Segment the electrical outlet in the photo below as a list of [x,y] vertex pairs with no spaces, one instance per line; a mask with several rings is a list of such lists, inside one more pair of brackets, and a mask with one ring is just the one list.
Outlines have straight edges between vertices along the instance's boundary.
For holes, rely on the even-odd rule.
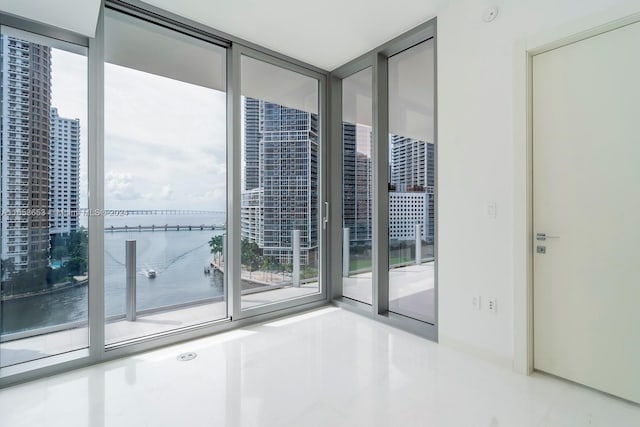
[[494,202],[489,202],[487,205],[487,215],[491,218],[496,218],[496,203]]
[[481,310],[481,297],[479,296],[473,296],[472,301],[472,305],[474,309],[478,311]]
[[497,300],[494,298],[488,298],[487,301],[487,310],[491,313],[497,313]]

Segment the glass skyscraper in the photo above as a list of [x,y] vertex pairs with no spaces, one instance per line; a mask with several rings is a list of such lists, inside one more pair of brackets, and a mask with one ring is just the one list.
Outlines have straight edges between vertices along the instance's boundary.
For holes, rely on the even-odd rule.
[[371,139],[371,130],[369,126],[359,125],[343,122],[342,126],[343,142],[343,227],[350,229],[350,240],[357,244],[370,245],[372,237],[371,223],[372,219],[372,178]]
[[318,241],[318,122],[317,115],[270,102],[247,97],[244,102],[245,112],[245,160],[244,189],[242,197],[242,238],[257,243],[263,251],[263,255],[281,264],[292,263],[292,230],[301,230],[301,263],[306,264],[313,263],[317,257]]

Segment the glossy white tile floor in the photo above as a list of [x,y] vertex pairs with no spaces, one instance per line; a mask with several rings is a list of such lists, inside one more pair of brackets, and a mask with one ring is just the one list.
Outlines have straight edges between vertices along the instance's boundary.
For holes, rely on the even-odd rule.
[[[640,407],[542,374],[526,377],[346,311],[334,308],[324,309],[207,338],[17,386],[0,391],[0,427],[109,426],[120,427],[137,426],[385,426],[492,427],[547,426],[636,427],[640,425]],[[199,357],[189,362],[178,362],[175,357],[183,351],[196,351]]]

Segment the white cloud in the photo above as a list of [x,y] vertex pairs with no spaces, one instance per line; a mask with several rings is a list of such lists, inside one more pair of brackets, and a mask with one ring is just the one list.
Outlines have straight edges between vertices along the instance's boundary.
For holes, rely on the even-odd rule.
[[111,209],[181,209],[226,210],[226,178],[224,174],[226,157],[226,100],[225,93],[113,65],[108,64],[105,68],[105,128],[105,168],[106,172],[127,171],[139,192],[145,192],[145,197],[129,200],[113,198]]
[[118,200],[138,200],[143,199],[143,195],[135,189],[132,175],[124,172],[114,172],[112,171],[107,173],[105,180],[106,187],[105,189],[109,197]]
[[172,198],[172,196],[174,192],[171,186],[172,185],[163,185],[161,189],[160,194],[160,198],[167,200],[173,199]]
[[[121,67],[105,64],[105,206],[110,209],[183,209],[226,210],[226,98],[225,93]],[[87,58],[55,49],[52,59],[52,103],[63,117],[79,118],[81,126],[80,172],[81,188],[81,207],[87,207],[87,137],[88,133],[87,110]]]

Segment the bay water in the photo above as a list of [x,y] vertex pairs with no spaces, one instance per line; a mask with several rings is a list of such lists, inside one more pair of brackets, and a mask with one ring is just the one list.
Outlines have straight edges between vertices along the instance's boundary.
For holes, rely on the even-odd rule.
[[[125,314],[126,271],[125,266],[125,240],[135,240],[137,260],[136,272],[137,292],[137,311],[191,302],[223,295],[223,279],[220,273],[204,274],[213,257],[208,242],[214,236],[224,234],[225,230],[200,230],[200,226],[222,225],[225,221],[224,213],[206,215],[134,215],[105,217],[105,228],[118,227],[156,226],[156,231],[104,231],[104,259],[105,311],[107,317]],[[1,302],[1,331],[5,334],[77,321],[86,321],[88,317],[88,293],[94,288],[91,284],[44,294]],[[171,226],[192,226],[191,230],[182,227],[180,231],[157,228],[166,225]],[[150,269],[156,272],[156,278],[146,277]]]

